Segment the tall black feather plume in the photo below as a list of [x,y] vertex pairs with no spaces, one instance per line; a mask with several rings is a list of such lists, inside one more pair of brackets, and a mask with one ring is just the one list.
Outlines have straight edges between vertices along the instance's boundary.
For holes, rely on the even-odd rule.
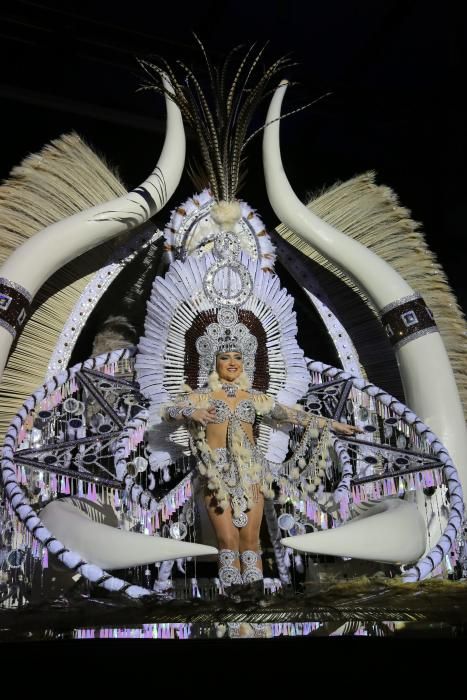
[[[207,78],[205,87],[191,69],[181,61],[177,62],[174,69],[161,57],[154,63],[144,60],[139,61],[147,76],[147,80],[141,89],[151,89],[163,94],[167,93],[179,108],[185,121],[196,133],[200,149],[201,162],[192,164],[190,169],[196,181],[208,181],[216,201],[233,201],[242,182],[244,159],[241,154],[248,138],[248,132],[254,113],[265,97],[270,94],[271,82],[285,70],[297,65],[287,57],[280,57],[268,67],[264,67],[264,54],[267,44],[258,48],[255,43],[249,47],[237,46],[228,55],[220,67],[212,64],[202,43],[195,34],[207,68]],[[166,90],[161,79],[164,75],[168,77],[174,90],[173,95]]]

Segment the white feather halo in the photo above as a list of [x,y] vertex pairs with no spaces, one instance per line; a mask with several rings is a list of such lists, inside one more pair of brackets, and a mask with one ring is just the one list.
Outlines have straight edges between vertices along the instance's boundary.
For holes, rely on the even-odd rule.
[[[183,262],[178,260],[173,263],[164,278],[159,277],[155,279],[147,309],[144,335],[140,340],[136,362],[136,371],[141,390],[150,400],[154,427],[161,422],[157,418],[162,405],[172,401],[180,394],[180,388],[186,381],[185,370],[186,334],[194,325],[201,312],[217,313],[217,309],[207,296],[203,287],[203,281],[207,272],[216,262],[212,254],[208,253],[199,258],[190,256]],[[261,263],[241,252],[239,262],[246,267],[253,283],[250,296],[240,308],[253,314],[263,327],[268,356],[269,380],[265,391],[287,405],[292,405],[304,395],[309,383],[309,376],[303,354],[296,341],[297,326],[292,297],[282,288],[278,276],[261,270]],[[280,463],[285,457],[288,444],[288,434],[261,425],[258,443],[268,459]],[[187,444],[178,426],[176,442]],[[167,450],[159,455],[167,464]],[[229,272],[221,269],[218,273],[222,285],[222,275]]]

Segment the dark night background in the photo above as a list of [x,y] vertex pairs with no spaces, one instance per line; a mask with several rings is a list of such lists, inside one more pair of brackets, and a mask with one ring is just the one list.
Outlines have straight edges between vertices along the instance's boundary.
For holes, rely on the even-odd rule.
[[[203,72],[201,56],[190,33],[195,30],[205,44],[213,60],[219,60],[235,44],[269,39],[268,61],[290,51],[299,64],[289,77],[301,83],[287,94],[287,108],[303,104],[329,90],[333,94],[316,105],[284,121],[281,128],[283,159],[287,174],[299,196],[373,168],[379,181],[390,186],[423,227],[430,246],[436,252],[464,309],[467,303],[463,255],[465,167],[464,69],[465,21],[462,11],[450,1],[430,6],[426,2],[390,1],[368,2],[272,0],[268,2],[166,2],[55,2],[18,0],[2,4],[0,11],[1,81],[0,178],[6,178],[12,166],[60,134],[75,130],[118,169],[128,188],[143,180],[157,161],[163,138],[165,111],[163,100],[154,93],[136,91],[143,80],[135,58],[159,53],[173,63],[179,57],[196,70]],[[256,207],[270,228],[278,223],[265,197],[259,136],[250,148],[248,184],[239,195]],[[172,207],[194,191],[185,179],[158,222],[162,226]]]
[[[289,178],[299,197],[368,170],[376,170],[379,181],[391,187],[416,220],[421,222],[428,241],[445,270],[463,308],[467,309],[463,246],[465,211],[465,114],[460,104],[465,100],[464,48],[466,43],[466,26],[463,11],[455,0],[433,3],[428,0],[281,0],[207,0],[188,2],[152,0],[93,0],[5,0],[0,7],[0,179],[25,157],[61,134],[75,130],[117,169],[128,188],[139,184],[155,166],[164,135],[165,110],[163,100],[153,93],[136,91],[143,80],[135,58],[158,54],[173,62],[180,57],[196,71],[203,70],[201,57],[190,32],[196,31],[205,44],[213,60],[219,60],[236,44],[270,39],[268,60],[290,52],[300,65],[288,77],[301,83],[286,96],[286,107],[301,105],[330,90],[333,95],[281,124],[282,157]],[[225,641],[220,645],[194,647],[183,658],[173,645],[144,648],[171,666],[182,660],[186,678],[199,677],[199,664],[213,659],[217,648],[220,670],[232,650]],[[258,210],[270,229],[278,223],[267,201],[261,164],[261,138],[257,138],[250,149],[248,182],[240,195]],[[315,684],[324,668],[335,671],[352,658],[348,648],[332,646],[320,638],[319,669],[310,666],[309,676]],[[77,647],[88,663],[93,656],[100,663],[136,653],[141,656],[144,647],[126,644]],[[40,652],[70,661],[78,652],[61,641],[54,646],[29,642],[31,658]],[[274,640],[276,652],[297,655],[300,641],[309,661],[308,639]],[[163,225],[171,209],[194,191],[185,178],[157,223]],[[433,651],[433,638],[408,645],[402,652],[422,651],[424,661]],[[234,642],[235,659],[240,670],[240,652],[251,655],[259,648]],[[451,655],[462,648],[458,641],[442,639],[443,653]],[[11,645],[9,661],[18,660],[24,673],[24,650]],[[208,692],[218,693],[210,671],[202,683]],[[251,665],[254,675],[266,684],[261,666]],[[130,667],[124,664],[115,676],[120,683]],[[385,658],[394,646],[383,646]],[[389,640],[396,642],[399,660],[401,639]],[[371,648],[365,647],[366,662]]]

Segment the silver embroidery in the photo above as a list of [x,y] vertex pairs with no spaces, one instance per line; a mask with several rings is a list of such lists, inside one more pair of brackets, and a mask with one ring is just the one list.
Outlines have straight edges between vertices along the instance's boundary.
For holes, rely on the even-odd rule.
[[242,512],[236,517],[232,517],[232,522],[235,527],[241,528],[246,526],[248,522],[248,517],[246,513]]
[[256,414],[254,404],[252,400],[248,399],[241,400],[237,405],[233,411],[226,402],[220,399],[213,399],[209,402],[216,410],[216,418],[210,422],[219,423],[228,422],[231,417],[235,417],[241,421],[253,424],[255,421]]
[[238,568],[234,566],[234,562],[238,559],[238,552],[226,549],[221,549],[218,556],[219,570],[219,578],[223,586],[227,587],[233,584],[242,584],[242,577]]
[[191,401],[180,398],[176,403],[166,407],[164,416],[166,420],[176,420],[179,415],[181,415],[185,418],[189,420],[191,419],[193,413],[195,412],[196,408]]
[[388,304],[386,306],[379,310],[379,316],[382,317],[391,310],[399,306],[408,302],[423,298],[420,293],[415,291],[413,294],[399,298]]
[[257,565],[260,555],[256,552],[252,550],[247,550],[240,554],[240,558],[242,567],[242,579],[245,584],[263,580],[263,575],[262,571]]

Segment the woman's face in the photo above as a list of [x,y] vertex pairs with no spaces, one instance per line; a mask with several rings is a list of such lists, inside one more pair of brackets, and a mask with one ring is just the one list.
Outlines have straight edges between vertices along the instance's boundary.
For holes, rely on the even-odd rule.
[[242,354],[237,351],[232,352],[226,352],[217,354],[216,368],[220,378],[225,381],[233,381],[239,377],[243,370],[243,361]]

